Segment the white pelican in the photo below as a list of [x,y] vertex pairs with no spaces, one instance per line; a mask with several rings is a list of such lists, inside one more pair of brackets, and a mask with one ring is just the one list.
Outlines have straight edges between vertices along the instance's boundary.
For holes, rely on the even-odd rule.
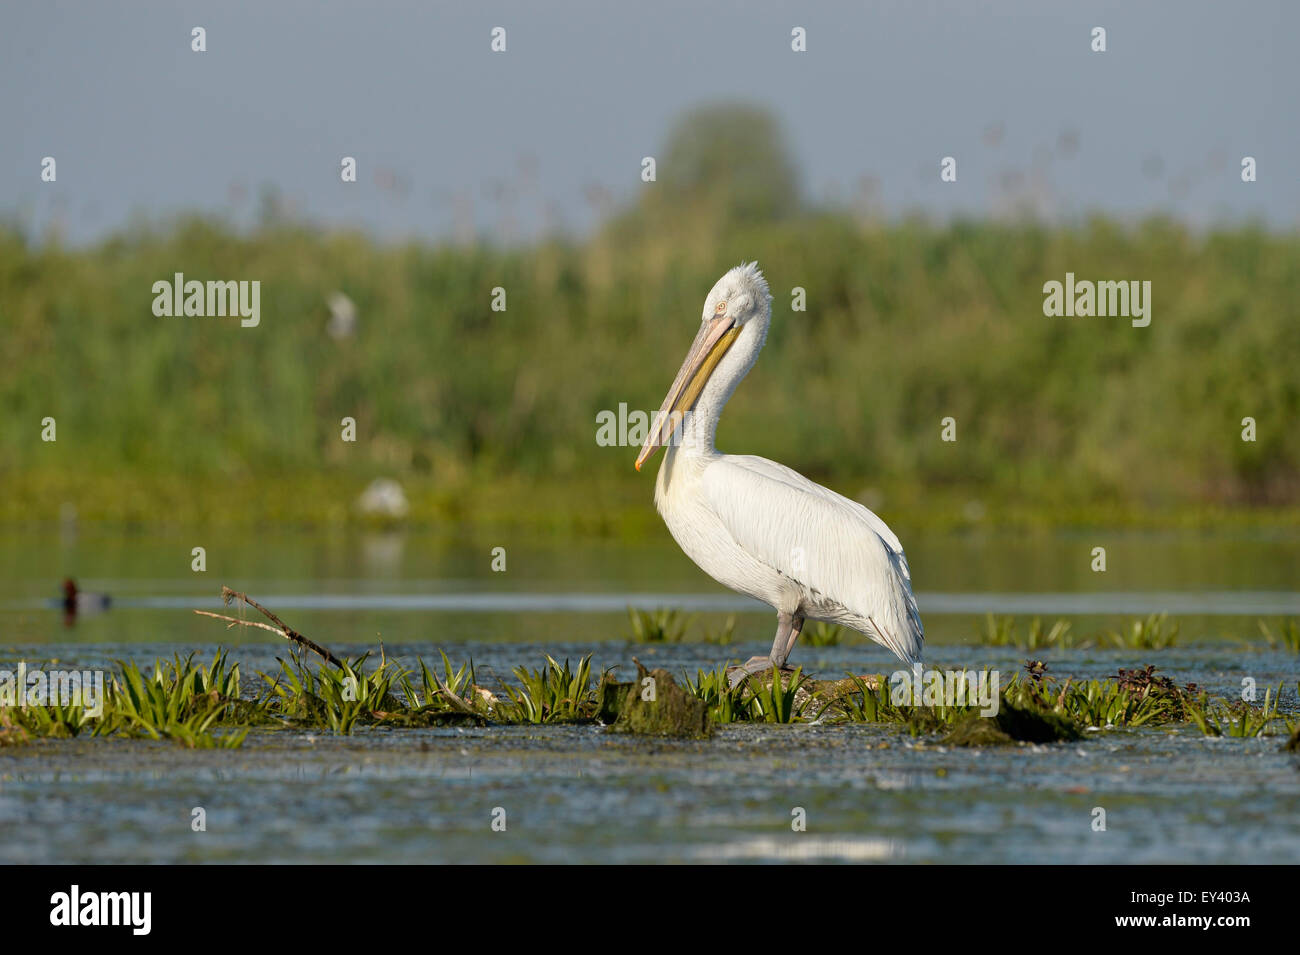
[[707,295],[699,331],[636,460],[637,471],[660,446],[668,445],[656,480],[655,503],[676,542],[695,563],[718,582],[770,604],[778,614],[777,630],[769,657],[754,657],[731,673],[732,686],[753,673],[784,666],[807,618],[848,626],[870,637],[913,666],[920,662],[924,636],[906,558],[897,536],[869,509],[815,483],[783,465],[756,456],[720,454],[714,446],[716,428],[722,409],[763,348],[771,317],[771,298],[766,280],[754,262],[730,269]]

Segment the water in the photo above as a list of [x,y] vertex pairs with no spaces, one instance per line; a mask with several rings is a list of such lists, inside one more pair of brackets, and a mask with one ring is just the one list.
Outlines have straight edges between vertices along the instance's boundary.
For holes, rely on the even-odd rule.
[[[416,532],[315,534],[278,531],[138,535],[84,527],[80,532],[36,531],[0,534],[0,631],[5,645],[174,642],[199,647],[275,639],[269,635],[223,630],[220,624],[186,612],[195,608],[217,609],[221,584],[247,592],[276,610],[290,613],[289,623],[320,642],[371,641],[458,644],[473,640],[554,643],[616,639],[627,634],[626,606],[676,606],[696,614],[696,633],[719,628],[730,613],[737,613],[737,632],[769,643],[774,624],[770,610],[714,584],[677,549],[665,531],[637,544],[597,539],[490,536],[467,538]],[[1074,617],[1076,630],[1100,629],[1137,614],[1166,611],[1177,615],[1185,636],[1194,640],[1257,637],[1256,617],[1300,614],[1300,533],[1214,535],[1089,532],[1050,535],[918,534],[902,528],[930,644],[970,641],[974,620],[985,612]],[[43,608],[69,574],[85,589],[109,592],[119,605],[110,613],[78,621],[74,632]],[[1106,547],[1107,571],[1092,572],[1092,547]],[[205,547],[207,572],[192,572],[192,548]],[[493,548],[505,548],[506,572],[492,572]]]
[[[711,741],[667,742],[612,736],[597,726],[359,731],[351,737],[281,730],[253,733],[240,751],[200,753],[143,741],[74,740],[0,749],[0,862],[361,861],[381,863],[471,861],[1289,862],[1300,856],[1300,759],[1281,752],[1279,739],[1229,740],[1156,729],[1098,732],[1079,744],[963,751],[918,741],[890,726],[722,727]],[[765,651],[774,622],[705,579],[667,540],[640,543],[439,539],[416,534],[127,537],[84,530],[76,536],[34,533],[0,538],[0,665],[51,659],[85,668],[233,645],[248,682],[288,647],[273,635],[194,616],[192,607],[213,607],[221,583],[249,591],[310,637],[343,654],[374,647],[377,636],[404,663],[445,646],[455,662],[471,656],[489,687],[520,663],[537,666],[545,653],[630,669],[632,656],[678,673]],[[973,621],[981,612],[1068,614],[1081,633],[1150,609],[1176,612],[1183,629],[1179,646],[1158,652],[1096,648],[1035,652],[1060,676],[1101,677],[1144,663],[1223,695],[1239,691],[1243,677],[1288,686],[1285,708],[1296,712],[1297,657],[1258,648],[1255,617],[1296,612],[1300,542],[1294,535],[1212,536],[1097,534],[1013,538],[905,535],[936,665],[1019,668],[1026,653],[972,645]],[[736,612],[738,644],[637,645],[627,641],[626,604],[692,606],[697,634]],[[895,661],[874,644],[797,648],[796,661],[815,674],[892,671]],[[66,628],[58,611],[44,606],[65,574],[113,594],[120,606]],[[1089,571],[1091,547],[1107,546],[1108,572]],[[207,547],[208,572],[190,572],[190,549]],[[507,572],[491,572],[493,546],[507,547]],[[207,810],[207,832],[191,831],[193,808]],[[807,832],[790,830],[796,807],[807,812]],[[497,807],[505,811],[506,832],[490,828]],[[1106,810],[1106,831],[1092,829],[1097,808]]]

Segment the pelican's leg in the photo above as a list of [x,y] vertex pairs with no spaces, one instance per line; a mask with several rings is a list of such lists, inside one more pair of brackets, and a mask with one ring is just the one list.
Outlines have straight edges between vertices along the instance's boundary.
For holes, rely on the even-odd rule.
[[773,664],[777,666],[783,666],[791,653],[795,644],[801,633],[805,618],[796,614],[793,617],[791,626],[779,657],[777,653],[777,648],[774,644],[772,658]]
[[733,688],[750,675],[781,667],[784,663],[798,636],[804,619],[795,615],[778,612],[778,625],[771,652],[768,656],[755,656],[729,672],[729,683]]

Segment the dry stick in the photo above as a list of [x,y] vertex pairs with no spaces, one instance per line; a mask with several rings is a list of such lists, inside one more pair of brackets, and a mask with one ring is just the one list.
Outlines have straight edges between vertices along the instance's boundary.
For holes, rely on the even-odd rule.
[[279,633],[287,639],[309,649],[328,662],[340,668],[346,668],[346,663],[327,649],[317,644],[289,626],[273,613],[245,594],[235,591],[228,587],[222,586],[222,599],[228,606],[235,598],[254,608],[270,619],[277,626],[273,627],[261,623],[245,621],[219,614],[196,610],[194,613],[228,621],[232,624],[252,626]]
[[[272,612],[244,594],[223,585],[222,592],[223,601],[228,605],[233,599],[238,599],[260,611],[278,626],[273,626],[260,622],[243,620],[225,615],[195,609],[195,614],[207,616],[226,621],[230,624],[254,627],[277,633],[313,651],[327,661],[341,668],[346,666],[343,661],[327,650],[291,628]],[[429,673],[440,690],[455,710],[483,719],[483,715],[450,689],[431,669]]]
[[264,629],[278,634],[284,637],[284,631],[279,628],[261,622],[244,620],[221,614],[200,610],[193,610],[198,615],[202,615],[225,621],[231,626],[238,625]]
[[221,614],[200,610],[194,610],[194,614],[206,616],[225,621],[231,626],[238,625],[263,629],[278,634],[311,650],[327,661],[341,668],[345,667],[344,663],[330,652],[295,631],[274,626],[260,622],[244,620]]

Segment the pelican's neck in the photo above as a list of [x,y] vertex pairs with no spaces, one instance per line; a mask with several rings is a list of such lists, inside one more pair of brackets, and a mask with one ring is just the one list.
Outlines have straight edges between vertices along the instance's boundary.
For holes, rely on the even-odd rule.
[[682,421],[680,446],[683,451],[695,454],[711,455],[716,453],[715,438],[717,425],[724,408],[737,386],[754,364],[764,344],[768,325],[768,315],[748,323],[733,346],[723,358],[703,388],[692,410],[686,413]]
[[[715,438],[717,425],[726,402],[730,396],[729,392],[721,396],[719,400],[707,403],[708,391],[707,386],[692,410],[686,413],[682,421],[680,447],[683,452],[709,455],[716,453]],[[710,386],[717,381],[716,377],[710,382]]]

